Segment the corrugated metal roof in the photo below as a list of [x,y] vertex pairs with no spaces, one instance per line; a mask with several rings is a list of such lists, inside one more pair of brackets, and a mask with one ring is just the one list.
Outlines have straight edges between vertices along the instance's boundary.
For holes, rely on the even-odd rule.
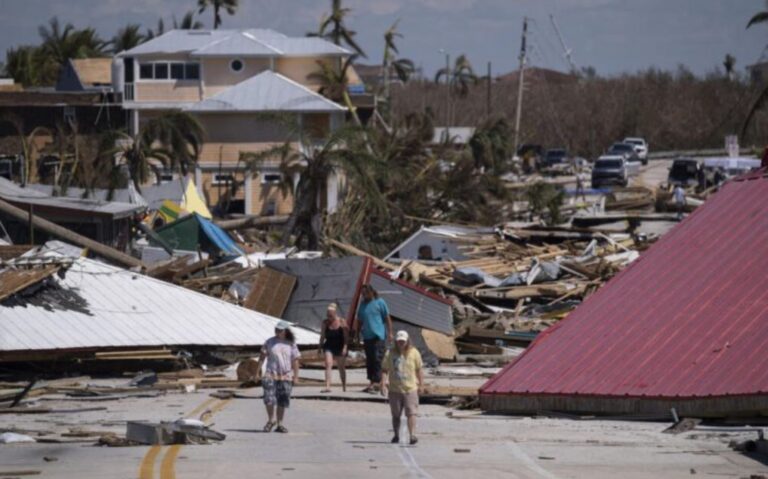
[[486,383],[481,390],[482,395],[542,395],[593,396],[613,398],[698,398],[768,394],[768,364],[765,353],[768,348],[768,210],[768,178],[761,172],[728,183],[702,206],[557,325],[544,332],[520,358]]
[[452,306],[450,301],[437,297],[404,282],[390,279],[388,275],[377,270],[373,270],[369,280],[370,284],[376,289],[380,297],[386,301],[389,307],[391,316],[398,318],[415,325],[448,334],[453,334]]
[[11,202],[76,210],[110,215],[116,218],[123,218],[134,214],[138,211],[145,210],[145,206],[104,200],[76,198],[66,196],[54,197],[35,188],[23,187],[0,176],[0,197]]
[[[258,346],[274,334],[274,327],[279,319],[253,311],[171,284],[142,275],[85,258],[77,258],[63,279],[53,276],[54,285],[26,298],[16,300],[18,295],[0,303],[0,352],[40,350],[59,350],[91,348],[163,346]],[[320,340],[317,334],[301,328],[294,328],[298,344],[315,344]]]
[[345,111],[344,107],[333,102],[304,86],[299,84],[280,74],[270,71],[264,71],[213,96],[186,108],[187,112],[211,112],[232,111],[247,112],[270,111],[301,111],[322,112]]
[[242,30],[172,30],[125,52],[121,52],[119,56],[183,53],[189,53],[193,56],[239,55],[244,56],[307,56],[330,55],[350,55],[349,51],[332,43],[316,37],[290,37],[268,29],[246,29]]

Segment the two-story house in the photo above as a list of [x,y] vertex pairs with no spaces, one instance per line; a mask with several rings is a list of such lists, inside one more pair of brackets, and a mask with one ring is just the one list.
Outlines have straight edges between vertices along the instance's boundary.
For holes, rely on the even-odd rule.
[[[168,111],[185,111],[196,116],[206,131],[206,140],[200,156],[196,173],[196,183],[211,207],[215,206],[237,174],[237,180],[243,179],[242,164],[238,163],[241,153],[262,151],[290,140],[300,149],[302,137],[322,138],[343,123],[347,109],[317,93],[319,85],[310,75],[320,70],[319,61],[339,69],[350,51],[318,38],[291,37],[266,29],[243,30],[173,30],[116,56],[113,66],[113,81],[116,92],[123,92],[123,107],[129,112],[131,129],[136,132],[144,121]],[[278,158],[255,171],[247,172],[244,187],[238,189],[234,200],[245,214],[289,214],[292,208],[292,195],[283,195],[277,184],[281,181]],[[329,184],[327,203],[332,206],[336,203],[337,187]]]

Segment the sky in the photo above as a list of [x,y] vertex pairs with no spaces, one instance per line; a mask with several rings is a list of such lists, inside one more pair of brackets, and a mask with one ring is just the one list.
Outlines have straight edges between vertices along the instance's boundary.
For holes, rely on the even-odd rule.
[[[444,51],[454,57],[465,53],[477,71],[485,72],[487,62],[492,62],[493,74],[498,75],[516,69],[524,16],[530,18],[530,65],[567,71],[567,64],[549,16],[554,16],[577,67],[593,66],[600,75],[615,75],[654,67],[674,71],[681,63],[697,74],[705,74],[720,66],[726,54],[735,55],[737,71],[757,61],[768,43],[768,25],[759,25],[746,30],[746,23],[755,12],[768,8],[764,0],[345,0],[344,5],[353,9],[347,22],[372,63],[381,62],[384,30],[399,19],[399,30],[404,36],[398,44],[402,56],[412,59],[429,77],[445,63]],[[110,38],[118,28],[128,23],[137,23],[154,29],[161,16],[169,26],[174,15],[179,19],[196,5],[196,0],[0,0],[0,53],[19,44],[38,43],[38,26],[54,16],[77,27],[93,26],[103,37]],[[272,28],[288,35],[304,35],[307,31],[316,30],[323,13],[330,10],[330,0],[241,0],[236,16],[223,15],[223,28]],[[200,17],[208,28],[212,23],[212,12],[206,11]]]

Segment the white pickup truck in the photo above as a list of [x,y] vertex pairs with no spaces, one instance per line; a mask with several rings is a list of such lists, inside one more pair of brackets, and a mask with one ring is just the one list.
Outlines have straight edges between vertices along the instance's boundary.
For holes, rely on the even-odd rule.
[[637,137],[628,137],[623,140],[623,143],[631,144],[634,148],[643,165],[647,165],[648,161],[648,156],[649,146],[645,139]]

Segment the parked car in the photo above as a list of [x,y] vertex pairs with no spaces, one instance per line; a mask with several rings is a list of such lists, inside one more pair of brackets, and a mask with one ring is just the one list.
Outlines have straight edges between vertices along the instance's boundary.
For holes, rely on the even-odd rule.
[[625,187],[628,185],[629,171],[628,162],[624,155],[603,155],[596,160],[593,166],[591,181],[592,188],[599,188],[606,185],[617,185]]
[[633,146],[635,150],[643,165],[648,165],[648,153],[649,147],[645,139],[638,137],[628,137],[623,140],[623,143],[629,144]]
[[695,159],[683,157],[674,160],[669,170],[668,181],[669,185],[680,185],[685,187],[699,184],[704,173],[703,168],[703,161]]
[[565,163],[568,157],[567,150],[565,149],[560,148],[556,149],[551,149],[547,150],[543,160],[543,167],[550,167],[558,164]]
[[632,162],[642,162],[638,155],[633,145],[626,143],[614,143],[609,149],[606,154],[609,155],[619,155],[624,157],[627,161]]

